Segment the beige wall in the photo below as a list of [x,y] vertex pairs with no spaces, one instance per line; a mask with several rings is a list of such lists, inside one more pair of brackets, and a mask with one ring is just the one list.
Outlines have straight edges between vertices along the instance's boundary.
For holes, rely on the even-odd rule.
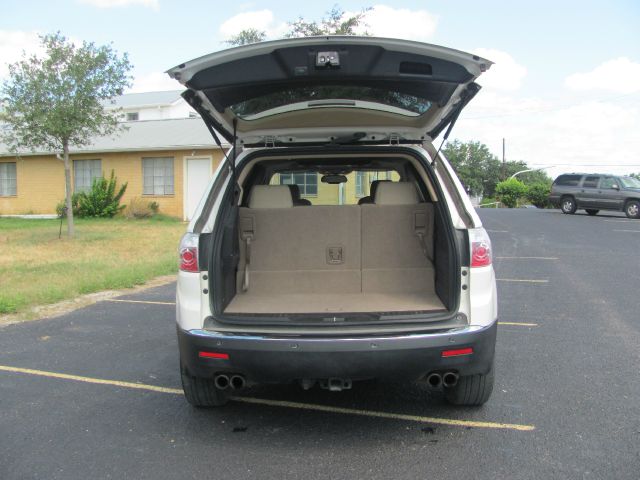
[[[128,182],[128,186],[121,204],[128,204],[133,197],[141,197],[150,202],[154,201],[159,204],[161,213],[177,217],[183,218],[184,176],[184,158],[191,156],[212,158],[212,174],[223,157],[220,149],[196,150],[187,150],[134,152],[102,153],[70,156],[72,160],[93,159],[101,159],[103,175],[107,179],[113,169],[119,183]],[[0,162],[16,162],[17,195],[12,197],[0,196],[0,215],[15,214],[54,214],[56,205],[64,199],[64,164],[53,155],[45,156],[26,156],[18,158],[0,157]],[[174,195],[155,196],[142,194],[143,188],[142,161],[143,157],[174,157]]]

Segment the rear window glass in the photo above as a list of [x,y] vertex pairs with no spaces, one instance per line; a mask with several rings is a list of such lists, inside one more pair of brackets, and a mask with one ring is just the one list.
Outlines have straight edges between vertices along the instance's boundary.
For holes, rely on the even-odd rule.
[[596,188],[598,184],[600,177],[598,176],[589,176],[587,177],[586,177],[583,183],[583,187],[590,188]]
[[330,105],[329,100],[343,101],[338,104],[346,106],[353,105],[344,101],[363,101],[381,104],[405,110],[406,114],[421,115],[428,111],[432,104],[428,99],[382,88],[362,86],[332,85],[324,85],[322,86],[302,86],[274,92],[234,104],[230,108],[239,118],[244,118],[284,106],[302,102],[326,102],[308,106],[322,106]]
[[400,175],[394,170],[358,170],[346,174],[347,181],[340,184],[330,184],[321,181],[324,174],[312,171],[281,172],[274,174],[270,180],[270,185],[297,185],[301,198],[307,200],[313,205],[357,205],[361,199],[369,200],[372,192],[372,186],[374,182],[387,181],[400,182]]
[[562,175],[556,179],[555,184],[561,186],[576,186],[579,184],[580,180],[583,177],[580,175]]

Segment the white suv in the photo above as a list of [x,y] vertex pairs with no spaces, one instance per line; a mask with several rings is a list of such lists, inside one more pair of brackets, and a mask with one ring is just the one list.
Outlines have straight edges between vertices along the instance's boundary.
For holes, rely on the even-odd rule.
[[492,63],[475,55],[415,42],[367,37],[316,37],[260,43],[221,51],[180,65],[167,72],[187,88],[183,96],[199,113],[219,145],[219,134],[234,146],[217,171],[181,243],[177,298],[177,321],[183,388],[188,401],[197,406],[222,406],[232,390],[256,383],[298,383],[305,389],[317,384],[331,390],[351,389],[353,381],[374,378],[425,382],[432,388],[443,388],[447,400],[456,405],[482,405],[492,392],[497,310],[496,290],[490,240],[452,168],[431,142],[446,129],[448,133],[464,105],[481,89],[474,81]]

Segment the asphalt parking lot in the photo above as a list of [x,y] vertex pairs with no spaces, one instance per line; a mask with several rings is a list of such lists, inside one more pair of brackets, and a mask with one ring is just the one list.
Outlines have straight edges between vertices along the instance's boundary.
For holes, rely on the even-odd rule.
[[447,406],[439,392],[431,392],[425,386],[367,382],[341,393],[285,387],[254,387],[222,409],[196,410],[181,396],[174,322],[174,284],[100,303],[56,318],[0,328],[0,475],[1,479],[172,478],[349,478],[636,479],[640,477],[640,255],[640,223],[617,215],[563,215],[557,211],[521,210],[481,210],[481,215],[493,241],[499,292],[500,321],[496,357],[496,386],[492,397],[483,408],[463,409]]

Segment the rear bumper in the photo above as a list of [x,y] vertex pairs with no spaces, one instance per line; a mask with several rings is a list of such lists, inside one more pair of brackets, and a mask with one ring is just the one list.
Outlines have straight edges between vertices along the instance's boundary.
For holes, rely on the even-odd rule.
[[[444,333],[377,337],[334,338],[328,337],[291,338],[239,335],[201,330],[184,331],[178,328],[178,337],[182,364],[192,376],[211,377],[219,372],[243,374],[250,383],[286,383],[300,379],[348,378],[353,380],[370,378],[418,380],[432,372],[457,371],[461,376],[488,372],[493,362],[497,329],[497,322],[487,327],[467,327]],[[465,348],[473,348],[473,354],[450,357],[442,357],[442,350]],[[228,355],[228,359],[202,358],[198,354],[202,351],[219,353]]]

